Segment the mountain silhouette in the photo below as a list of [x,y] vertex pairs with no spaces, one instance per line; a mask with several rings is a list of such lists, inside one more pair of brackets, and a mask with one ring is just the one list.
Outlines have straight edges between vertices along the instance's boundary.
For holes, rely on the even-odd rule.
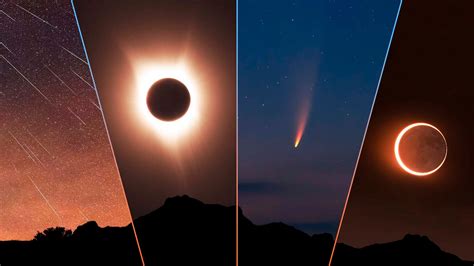
[[335,255],[333,261],[332,266],[352,265],[364,265],[368,266],[375,265],[397,266],[402,265],[421,265],[472,266],[473,262],[464,261],[452,254],[443,251],[426,236],[415,235],[407,234],[403,239],[392,242],[380,244],[375,244],[361,248],[356,248],[343,244],[337,244]]
[[310,236],[307,234],[283,223],[273,223],[265,225],[255,225],[243,215],[241,210],[239,210],[239,265],[308,265],[317,266],[322,265],[327,266],[333,243],[333,238],[331,234],[323,234]]
[[73,233],[60,234],[65,231],[62,227],[49,228],[37,234],[34,240],[28,241],[0,241],[0,263],[2,266],[17,265],[140,265],[140,259],[133,232],[129,226],[125,227],[108,227],[102,228],[98,226],[96,222],[92,221],[78,227]]
[[236,251],[235,245],[236,241],[236,230],[235,207],[229,207],[213,204],[206,204],[187,196],[177,196],[166,200],[162,207],[142,217],[136,219],[134,223],[146,265],[213,265],[217,266],[230,265],[235,265]]
[[[236,257],[235,220],[236,208],[212,204],[206,204],[187,196],[177,196],[166,200],[163,206],[152,212],[135,220],[134,224],[140,243],[141,250],[147,266],[214,265],[218,266],[235,265]],[[38,233],[32,241],[0,241],[0,262],[1,266],[21,265],[142,265],[131,225],[123,227],[101,227],[93,220],[77,227],[73,232],[62,227],[50,228]],[[239,210],[239,265],[244,266],[277,265],[312,266],[327,265],[333,244],[333,237],[329,234],[310,235],[282,223],[273,223],[265,225],[255,225]],[[358,249],[339,243],[333,266],[351,265],[472,265],[472,262],[464,262],[455,256],[444,252],[426,237],[413,235],[408,235],[401,240],[383,244],[378,244]]]

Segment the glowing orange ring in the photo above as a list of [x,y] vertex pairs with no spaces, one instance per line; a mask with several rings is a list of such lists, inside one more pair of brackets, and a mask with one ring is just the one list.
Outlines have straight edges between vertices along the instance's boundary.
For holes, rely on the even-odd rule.
[[[424,176],[429,175],[435,172],[442,166],[446,159],[447,155],[447,142],[444,136],[441,131],[432,125],[427,123],[419,122],[420,123],[415,123],[408,126],[403,129],[399,134],[396,139],[394,147],[394,151],[396,159],[402,169],[409,173],[413,175],[420,176]],[[441,163],[434,169],[430,171],[426,172],[418,172],[413,170],[406,166],[402,159],[401,158],[399,152],[399,145],[401,140],[405,133],[409,131],[411,129],[419,126],[426,126],[435,129],[442,137],[446,146],[446,150],[445,155]]]

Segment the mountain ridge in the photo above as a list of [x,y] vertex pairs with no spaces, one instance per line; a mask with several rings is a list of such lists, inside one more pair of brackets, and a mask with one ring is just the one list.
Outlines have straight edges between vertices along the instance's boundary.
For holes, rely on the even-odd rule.
[[[214,265],[218,266],[235,264],[235,206],[228,207],[216,204],[207,204],[185,195],[168,198],[161,207],[148,214],[135,219],[134,223],[146,265]],[[0,241],[0,264],[5,265],[66,265],[92,265],[141,265],[139,254],[131,224],[121,227],[100,227],[94,220],[78,226],[73,232],[63,229],[55,229],[39,233],[36,240],[26,241]],[[312,266],[327,265],[333,245],[333,236],[327,233],[310,235],[284,223],[278,222],[256,226],[247,218],[239,207],[239,265],[281,265]],[[444,252],[426,236],[407,234],[403,239],[387,243],[376,244],[361,248],[356,248],[343,244],[338,244],[332,266],[349,265],[413,265],[444,265],[457,266],[472,265],[472,262],[466,262],[451,254]]]

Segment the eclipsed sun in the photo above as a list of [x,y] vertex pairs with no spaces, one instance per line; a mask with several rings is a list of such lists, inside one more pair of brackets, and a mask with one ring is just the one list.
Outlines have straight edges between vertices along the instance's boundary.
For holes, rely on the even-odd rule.
[[181,139],[186,135],[194,135],[200,116],[203,100],[205,95],[201,89],[195,75],[193,75],[185,62],[172,64],[164,64],[160,65],[151,63],[139,65],[136,70],[136,82],[137,92],[134,100],[137,113],[137,118],[141,120],[143,125],[147,128],[151,129],[167,143],[173,143],[173,140]]
[[398,135],[395,142],[394,149],[395,158],[402,169],[410,174],[418,176],[426,176],[435,172],[441,168],[447,157],[447,143],[445,138],[441,131],[431,124],[419,122],[406,126]]

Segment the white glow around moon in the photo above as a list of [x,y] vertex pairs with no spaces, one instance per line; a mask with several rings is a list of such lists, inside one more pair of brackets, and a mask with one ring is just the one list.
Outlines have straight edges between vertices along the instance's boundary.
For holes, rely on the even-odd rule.
[[446,147],[446,151],[443,159],[439,165],[437,167],[430,171],[425,172],[421,172],[415,171],[409,168],[403,161],[399,153],[399,148],[400,142],[405,134],[406,133],[411,129],[421,126],[429,127],[437,131],[442,137],[446,145],[446,140],[444,136],[441,131],[434,126],[430,124],[421,122],[418,123],[415,123],[408,126],[403,129],[399,134],[396,139],[394,147],[394,151],[396,159],[401,168],[407,172],[413,175],[420,176],[426,176],[431,174],[437,171],[443,164],[446,159],[447,155],[447,144]]
[[[199,121],[201,112],[203,94],[195,75],[187,67],[185,62],[163,64],[155,63],[143,63],[135,65],[135,93],[133,99],[133,104],[136,111],[136,118],[140,120],[145,127],[153,131],[167,143],[172,143],[177,140],[193,133]],[[172,78],[180,81],[186,86],[190,94],[191,100],[189,109],[183,116],[176,120],[172,121],[162,121],[153,116],[149,110],[146,102],[147,94],[151,86],[157,81],[164,78]]]

